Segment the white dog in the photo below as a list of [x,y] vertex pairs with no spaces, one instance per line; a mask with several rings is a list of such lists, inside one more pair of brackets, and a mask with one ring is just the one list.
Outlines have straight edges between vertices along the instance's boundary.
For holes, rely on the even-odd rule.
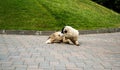
[[71,44],[73,43],[69,40],[71,39],[66,39],[63,34],[64,33],[58,32],[54,32],[56,33],[51,34],[46,42],[47,44],[56,43],[62,43],[60,42],[67,43]]
[[78,38],[79,34],[78,30],[75,29],[70,26],[65,26],[62,30],[63,35],[65,38],[66,39],[70,39],[73,43],[74,44],[78,46],[79,46]]

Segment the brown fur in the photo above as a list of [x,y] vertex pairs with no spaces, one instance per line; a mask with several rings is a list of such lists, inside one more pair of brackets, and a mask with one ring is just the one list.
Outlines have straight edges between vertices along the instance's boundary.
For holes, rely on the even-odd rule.
[[66,36],[60,35],[63,33],[58,32],[54,32],[56,33],[51,34],[46,42],[46,43],[50,44],[51,43],[62,43],[60,42],[71,44],[71,40],[66,38],[64,37]]

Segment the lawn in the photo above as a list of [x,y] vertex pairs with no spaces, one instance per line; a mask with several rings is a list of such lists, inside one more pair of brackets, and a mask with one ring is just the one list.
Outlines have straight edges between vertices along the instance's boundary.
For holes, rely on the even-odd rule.
[[107,28],[119,28],[120,26],[120,14],[117,13],[111,10],[99,5],[95,3],[90,0],[0,0],[0,29],[11,30],[44,30],[42,31],[51,30],[60,30],[63,26],[68,25],[73,27],[79,30],[89,30]]

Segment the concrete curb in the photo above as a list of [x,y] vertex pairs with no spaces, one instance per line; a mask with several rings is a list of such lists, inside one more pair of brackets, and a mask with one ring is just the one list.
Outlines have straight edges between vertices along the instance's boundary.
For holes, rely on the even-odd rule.
[[[49,35],[57,31],[42,31],[28,30],[0,30],[0,34],[9,34],[22,35]],[[110,29],[105,29],[91,30],[79,30],[80,35],[83,34],[94,34],[103,33],[107,33],[120,32],[120,28],[112,28]]]

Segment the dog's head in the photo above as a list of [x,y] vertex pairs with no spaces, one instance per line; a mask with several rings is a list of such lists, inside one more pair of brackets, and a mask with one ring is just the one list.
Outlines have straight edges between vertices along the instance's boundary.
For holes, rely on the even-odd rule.
[[73,28],[69,26],[64,26],[62,29],[61,33],[65,34],[66,33],[71,32],[69,31]]
[[63,27],[61,32],[66,36],[66,37],[71,36],[74,31],[74,29],[70,26],[66,26],[64,27]]
[[52,34],[51,34],[46,42],[47,43],[53,43],[58,42],[62,42],[63,36],[64,35],[60,32],[56,32]]
[[75,29],[70,26],[65,26],[64,28],[63,26],[61,33],[63,33],[65,37],[72,37],[80,35],[79,34],[78,30]]

